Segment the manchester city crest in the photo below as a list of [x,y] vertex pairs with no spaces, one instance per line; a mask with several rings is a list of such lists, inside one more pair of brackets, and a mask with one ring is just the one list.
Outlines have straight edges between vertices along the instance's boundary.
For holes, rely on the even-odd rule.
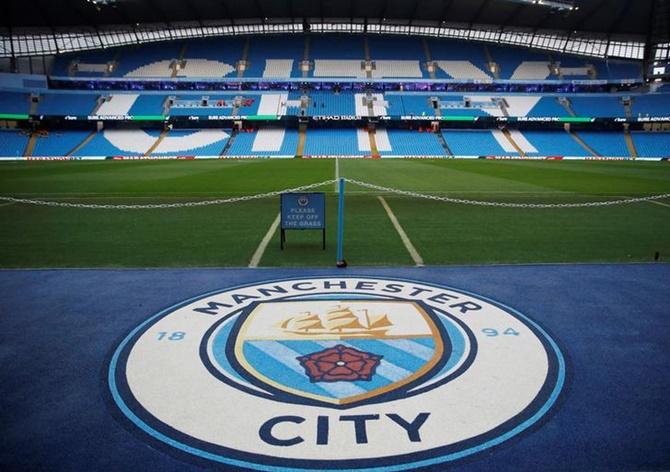
[[320,277],[267,281],[202,295],[156,314],[132,331],[117,348],[110,363],[108,381],[112,398],[128,421],[154,439],[189,456],[224,466],[268,470],[338,470],[405,470],[455,461],[493,447],[537,424],[558,400],[565,378],[565,362],[558,346],[538,324],[521,313],[482,296],[423,282],[365,277]]
[[243,321],[235,342],[236,359],[247,374],[263,383],[270,389],[275,389],[298,397],[335,405],[348,405],[394,391],[420,378],[435,367],[443,358],[445,343],[449,347],[448,338],[444,339],[436,324],[419,303],[379,300],[341,300],[316,301],[288,301],[257,304]]

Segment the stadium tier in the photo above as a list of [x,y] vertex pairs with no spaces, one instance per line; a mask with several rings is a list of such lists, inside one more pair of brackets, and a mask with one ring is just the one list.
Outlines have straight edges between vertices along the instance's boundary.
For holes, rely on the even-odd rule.
[[115,93],[57,91],[31,94],[0,91],[0,114],[135,116],[167,115],[174,116],[302,116],[359,116],[364,117],[387,116],[403,116],[426,117],[436,116],[501,117],[584,117],[607,118],[666,117],[670,114],[670,93],[642,94],[592,94],[536,95],[518,94],[496,95],[476,93],[470,94],[415,92],[361,93],[306,90],[305,92],[267,92],[249,91],[229,92]]
[[235,131],[228,129],[175,129],[162,131],[153,129],[109,129],[100,131],[66,130],[39,131],[32,134],[19,130],[0,130],[0,141],[4,157],[54,157],[61,156],[84,157],[165,157],[169,156],[220,157],[370,156],[391,157],[473,157],[490,156],[513,157],[634,158],[670,158],[670,132],[632,132],[630,145],[623,132],[588,131],[504,130],[444,129],[434,132],[424,128],[406,129],[379,127],[375,130],[359,128],[307,128],[304,132],[304,145],[301,150],[300,133],[297,129],[278,126],[263,126]]
[[642,80],[642,69],[640,63],[624,62],[606,62],[600,59],[577,57],[481,43],[464,43],[460,41],[398,36],[324,34],[326,35],[252,36],[241,38],[218,38],[169,42],[58,56],[50,75],[62,77],[117,77],[140,78],[194,77],[205,78],[228,77],[263,78],[318,77],[325,78],[399,78],[471,80],[494,79],[531,81],[572,79],[629,80]]

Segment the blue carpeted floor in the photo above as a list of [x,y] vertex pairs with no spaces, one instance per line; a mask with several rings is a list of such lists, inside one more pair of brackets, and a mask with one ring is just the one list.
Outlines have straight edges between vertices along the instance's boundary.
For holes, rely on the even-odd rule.
[[180,471],[210,467],[152,443],[122,420],[110,400],[105,379],[109,357],[124,336],[146,318],[164,308],[201,293],[243,283],[294,276],[337,274],[403,277],[456,287],[489,297],[513,307],[540,323],[560,345],[568,362],[568,382],[558,404],[538,426],[502,445],[448,466],[451,470],[502,471],[670,470],[670,265],[653,265],[583,265],[428,268],[417,269],[279,270],[84,270],[0,271],[0,470],[109,470]]

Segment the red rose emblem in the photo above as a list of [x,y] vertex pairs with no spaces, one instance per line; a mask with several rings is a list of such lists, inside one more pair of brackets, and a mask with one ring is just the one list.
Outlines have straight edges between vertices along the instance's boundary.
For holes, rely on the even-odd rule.
[[311,382],[325,382],[370,380],[373,375],[383,356],[365,352],[341,345],[337,346],[296,358],[304,368]]

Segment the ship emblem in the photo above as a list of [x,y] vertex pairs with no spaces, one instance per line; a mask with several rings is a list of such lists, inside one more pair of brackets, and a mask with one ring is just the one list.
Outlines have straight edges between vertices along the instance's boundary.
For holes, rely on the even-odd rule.
[[400,391],[431,371],[445,355],[445,343],[435,323],[420,303],[408,301],[368,300],[320,300],[316,301],[282,301],[255,305],[241,324],[235,342],[235,357],[245,375],[282,395],[294,396],[336,406],[349,406],[380,395]]

